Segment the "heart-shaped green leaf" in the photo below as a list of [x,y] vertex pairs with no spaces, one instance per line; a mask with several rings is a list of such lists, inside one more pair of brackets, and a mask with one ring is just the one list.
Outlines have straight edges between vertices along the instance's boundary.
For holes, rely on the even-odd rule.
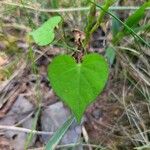
[[55,16],[51,18],[47,21],[41,26],[39,28],[29,34],[33,37],[33,38],[36,44],[38,44],[40,46],[44,46],[49,44],[53,41],[55,36],[54,31],[55,27],[57,27],[61,20],[61,17],[59,16]]
[[76,117],[76,118],[79,123],[81,119],[84,112],[86,108],[98,95],[103,89],[105,85],[108,78],[108,65],[104,57],[98,54],[94,53],[93,54],[89,54],[84,56],[82,63],[76,63],[75,59],[67,55],[62,55],[55,57],[48,67],[48,76],[51,84],[54,90],[59,97],[69,106]]

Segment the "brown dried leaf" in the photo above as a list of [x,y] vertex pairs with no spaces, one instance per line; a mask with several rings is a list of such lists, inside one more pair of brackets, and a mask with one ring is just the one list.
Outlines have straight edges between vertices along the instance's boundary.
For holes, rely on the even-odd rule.
[[2,54],[0,54],[0,67],[7,63],[8,61],[8,57],[6,55]]
[[83,40],[85,39],[85,35],[84,32],[81,31],[77,29],[74,29],[73,32],[75,40],[75,43],[80,46],[81,45]]
[[11,150],[10,141],[7,139],[3,137],[0,137],[0,150]]

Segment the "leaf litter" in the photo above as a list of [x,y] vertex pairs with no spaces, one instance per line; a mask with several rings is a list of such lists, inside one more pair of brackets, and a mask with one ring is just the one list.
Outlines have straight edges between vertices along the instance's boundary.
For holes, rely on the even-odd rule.
[[[64,48],[50,47],[48,50],[42,49],[43,54],[38,54],[39,58],[37,62],[39,73],[39,80],[38,82],[36,76],[31,71],[31,69],[27,64],[23,69],[21,73],[12,78],[11,82],[7,84],[0,93],[0,95],[4,101],[2,102],[0,110],[1,114],[0,125],[9,125],[13,127],[18,127],[24,129],[32,129],[31,125],[33,121],[36,110],[37,105],[36,96],[36,83],[40,82],[40,88],[42,95],[42,110],[35,130],[40,131],[54,132],[60,124],[59,116],[60,117],[65,120],[68,114],[70,113],[66,106],[60,104],[59,99],[55,94],[49,85],[47,77],[47,65],[50,60],[56,55],[64,52]],[[102,96],[98,97],[96,102],[88,108],[85,114],[84,121],[83,125],[84,125],[88,135],[90,143],[103,145],[110,149],[114,147],[121,150],[125,147],[133,148],[134,142],[129,140],[129,136],[135,141],[143,141],[138,129],[135,128],[135,133],[130,126],[136,126],[135,121],[145,131],[150,126],[149,117],[149,107],[146,103],[142,102],[142,98],[139,96],[139,102],[135,101],[136,91],[128,92],[125,97],[128,110],[133,112],[132,116],[134,116],[134,119],[127,114],[130,112],[125,112],[124,107],[117,99],[116,95],[122,97],[121,89],[125,88],[128,89],[128,83],[124,84],[121,73],[119,74],[120,78],[116,79],[115,75],[117,74],[112,67],[110,80]],[[23,144],[27,137],[27,133],[3,129],[0,129],[0,149],[23,149],[22,145],[18,141],[21,140]],[[100,28],[97,32],[101,34],[93,38],[90,46],[90,50],[93,51],[96,46],[96,51],[102,54],[104,53],[105,39],[106,39],[105,34]],[[37,147],[42,147],[46,142],[48,138],[47,134],[35,134],[30,146],[34,148]],[[61,114],[57,112],[56,106],[66,114],[62,118]],[[20,46],[20,41],[18,39],[18,46],[23,47],[25,52],[28,46],[22,44],[22,42]],[[76,135],[75,140],[76,141],[77,137],[82,138],[80,129],[79,125],[79,130]],[[46,122],[50,123],[49,119],[53,120],[54,124],[46,127],[45,128]],[[6,57],[6,61],[3,57],[1,63],[3,66],[8,60]],[[73,141],[72,136],[67,135],[67,141]],[[141,124],[141,117],[146,127]],[[36,47],[35,50],[42,51]],[[132,119],[129,124],[128,119]],[[67,142],[63,142],[60,144],[66,144]],[[131,104],[134,103],[134,106]],[[128,3],[132,3],[131,1]],[[43,56],[46,55],[47,57]]]

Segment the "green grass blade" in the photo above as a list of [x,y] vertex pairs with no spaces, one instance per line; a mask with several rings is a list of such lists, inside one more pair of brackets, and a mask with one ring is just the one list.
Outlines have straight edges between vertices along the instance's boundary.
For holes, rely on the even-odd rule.
[[142,6],[131,15],[129,16],[125,22],[128,26],[132,28],[133,27],[137,26],[137,25],[142,18],[143,18],[145,14],[146,8],[150,7],[150,0],[149,2],[145,2]]
[[54,8],[58,8],[59,6],[59,1],[57,0],[51,0],[50,4],[51,2],[51,7]]
[[[144,17],[146,9],[150,6],[150,2],[145,2],[142,6],[131,15],[128,17],[124,23],[129,27],[132,28],[136,28],[140,20]],[[118,33],[114,38],[114,41],[117,43],[118,42],[124,37],[127,35],[129,35],[131,32],[126,28],[124,28],[119,32]]]
[[143,25],[134,29],[135,32],[137,33],[142,31],[146,32],[150,32],[150,24],[146,24],[144,25]]
[[57,145],[60,141],[66,132],[72,124],[75,119],[74,116],[71,116],[62,126],[62,127],[58,129],[54,135],[53,135],[51,139],[50,137],[50,139],[46,145],[45,150],[54,150],[55,149]]
[[[101,10],[99,13],[98,19],[97,19],[95,24],[92,26],[91,26],[92,24],[90,23],[91,21],[94,22],[95,17],[93,18],[90,16],[89,15],[90,20],[88,20],[88,24],[89,23],[86,29],[87,30],[89,31],[87,32],[86,33],[86,39],[84,40],[83,47],[85,48],[89,41],[92,34],[93,33],[97,30],[102,22],[107,11],[109,10],[110,6],[114,4],[116,0],[105,0],[104,3],[104,5],[102,6],[105,11]],[[95,5],[95,1],[91,0],[88,1],[92,4],[91,10],[90,10],[92,14],[94,11],[96,11],[96,6],[98,5]]]
[[[105,0],[104,5],[100,7],[102,8],[100,12],[100,15],[99,15],[96,23],[91,30],[90,34],[91,34],[97,30],[103,20],[105,15],[108,11],[111,5],[112,5],[117,1],[115,0]],[[97,6],[100,6],[95,3],[96,2],[91,1],[90,2]],[[104,10],[106,11],[103,11]]]
[[28,148],[34,136],[34,133],[32,131],[36,129],[37,124],[40,113],[41,109],[41,107],[39,107],[35,115],[35,119],[33,121],[32,126],[32,130],[28,135],[26,139],[25,146],[24,145],[24,150],[28,150]]
[[[136,33],[135,31],[126,24],[123,22],[117,17],[110,12],[105,10],[104,8],[99,5],[95,4],[95,5],[101,9],[114,18],[124,26],[128,31],[128,32],[132,34],[132,36],[133,36],[139,39],[139,40],[150,48],[150,44],[147,42],[141,37],[137,34]],[[115,44],[115,46],[118,42],[119,38],[115,39],[117,38],[113,39],[113,44]],[[119,34],[124,34],[121,32],[119,32]],[[92,1],[91,3],[93,3]]]
[[90,7],[90,11],[87,18],[87,25],[85,29],[85,31],[86,37],[85,35],[86,38],[84,42],[84,48],[87,44],[88,40],[90,37],[90,32],[92,28],[95,21],[96,7],[93,3]]

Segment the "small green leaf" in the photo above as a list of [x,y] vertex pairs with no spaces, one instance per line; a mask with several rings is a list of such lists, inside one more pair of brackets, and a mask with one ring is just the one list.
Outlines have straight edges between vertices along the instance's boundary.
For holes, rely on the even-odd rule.
[[[111,29],[114,37],[120,30],[121,28],[121,23],[119,22],[114,18],[112,18],[112,29]],[[117,12],[112,12],[113,15],[117,17],[119,16]]]
[[66,132],[72,124],[75,119],[74,116],[72,116],[61,126],[61,129],[60,127],[52,137],[51,139],[50,137],[50,139],[46,145],[46,146],[45,150],[54,150],[55,149],[57,145],[60,141]]
[[76,63],[75,59],[67,55],[62,55],[55,57],[51,63],[48,67],[48,76],[51,84],[54,90],[59,97],[69,106],[76,117],[77,121],[80,122],[83,114],[87,106],[92,102],[93,102],[103,89],[105,85],[108,78],[109,68],[108,69],[108,64],[103,56],[102,56],[98,54],[94,53],[92,54],[84,55],[82,63]]
[[116,56],[115,49],[113,47],[109,46],[106,50],[106,52],[105,56],[107,59],[110,65],[112,65],[114,63],[115,57]]
[[49,19],[49,20],[44,23],[44,24],[34,31],[29,34],[33,37],[33,38],[36,44],[38,44],[40,46],[44,46],[49,44],[53,41],[55,36],[54,31],[55,27],[57,27],[61,20],[61,17],[60,16],[56,16]]

